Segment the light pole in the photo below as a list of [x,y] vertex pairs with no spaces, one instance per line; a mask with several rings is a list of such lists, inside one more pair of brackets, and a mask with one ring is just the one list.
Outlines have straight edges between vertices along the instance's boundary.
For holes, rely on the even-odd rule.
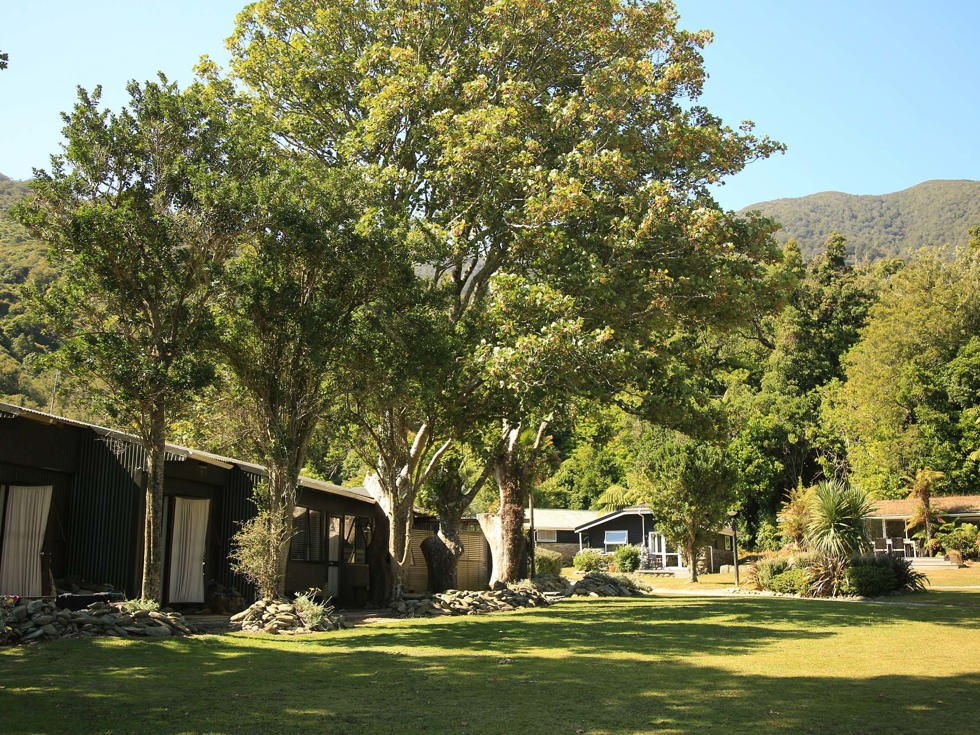
[[738,559],[737,536],[737,527],[736,520],[738,515],[738,511],[729,511],[728,515],[731,521],[732,535],[733,558],[735,577],[735,587],[739,588],[739,574]]

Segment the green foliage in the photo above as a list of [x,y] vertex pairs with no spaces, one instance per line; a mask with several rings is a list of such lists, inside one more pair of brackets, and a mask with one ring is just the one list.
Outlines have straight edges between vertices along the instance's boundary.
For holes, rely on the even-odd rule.
[[858,196],[834,192],[819,193],[799,198],[770,201],[751,205],[747,210],[757,210],[781,224],[780,240],[797,240],[805,257],[813,257],[827,238],[835,231],[843,233],[850,243],[849,255],[854,262],[864,263],[887,258],[908,258],[920,247],[958,246],[967,244],[969,228],[980,222],[980,181],[926,181],[904,191],[883,195]]
[[800,483],[791,490],[779,513],[779,529],[783,538],[798,548],[804,548],[808,528],[813,518],[813,502],[814,488],[806,488]]
[[812,499],[812,516],[807,526],[806,544],[808,548],[822,555],[839,558],[846,558],[867,548],[869,544],[864,518],[873,511],[873,503],[859,488],[832,482],[824,482],[815,487]]
[[[660,432],[658,444],[653,445],[646,460],[649,464],[647,498],[659,530],[671,544],[682,548],[688,558],[693,559],[698,551],[727,519],[726,513],[735,499],[737,471],[726,448],[697,440],[675,432]],[[691,563],[692,581],[696,580],[695,564]]]
[[980,480],[980,465],[970,457],[977,447],[980,403],[975,377],[980,371],[980,287],[980,248],[960,250],[951,262],[934,253],[922,252],[906,267],[891,276],[870,316],[860,342],[846,357],[846,382],[831,393],[827,413],[831,425],[844,433],[849,443],[848,458],[853,468],[854,481],[878,497],[898,497],[918,471],[925,469],[945,474],[944,492],[968,495]]
[[887,567],[872,565],[853,565],[847,570],[845,582],[841,590],[843,594],[873,597],[889,593],[897,589],[897,581],[894,571]]
[[777,551],[783,547],[783,541],[784,537],[780,530],[779,526],[770,519],[766,518],[760,522],[757,530],[755,541],[757,551],[770,552]]
[[158,601],[150,599],[134,599],[132,600],[127,600],[123,605],[123,609],[131,613],[139,611],[160,611],[160,604]]
[[805,596],[808,592],[813,581],[810,573],[807,568],[797,568],[793,567],[785,570],[774,575],[769,583],[768,589],[774,592],[788,594],[794,594]]
[[639,547],[628,544],[616,548],[614,552],[614,558],[617,570],[623,573],[629,573],[633,572],[639,567],[640,561],[640,551]]
[[834,555],[820,554],[812,559],[808,567],[811,578],[811,584],[808,594],[815,597],[836,597],[844,593],[850,561],[846,557]]
[[563,565],[562,555],[558,552],[539,546],[535,546],[534,554],[535,562],[535,572],[537,576],[547,575],[560,576]]
[[49,283],[35,282],[31,302],[46,326],[60,336],[58,365],[86,380],[90,394],[99,395],[106,414],[144,437],[149,436],[150,404],[169,413],[184,404],[192,392],[208,382],[213,373],[210,355],[202,348],[213,335],[210,310],[222,264],[244,226],[235,200],[228,196],[228,170],[238,158],[229,146],[229,111],[195,86],[182,91],[162,77],[159,82],[128,86],[129,105],[116,114],[101,109],[99,88],[90,94],[81,89],[73,111],[65,117],[66,153],[53,159],[52,172],[39,172],[29,195],[14,208],[14,214],[33,236],[49,244],[49,260],[64,276]]
[[[892,591],[916,592],[925,590],[926,575],[913,569],[911,561],[907,559],[884,554],[856,556],[851,560],[851,566],[848,572],[848,580],[852,579],[853,574],[858,578],[886,580],[892,580],[891,587],[885,587],[876,592],[860,591],[856,583],[848,594],[858,594],[865,595],[882,594]],[[884,570],[884,572],[875,572],[857,571],[868,568],[874,568]]]
[[976,525],[969,523],[948,523],[941,526],[935,533],[935,537],[945,552],[956,551],[966,558],[976,558],[979,533]]
[[790,557],[784,556],[773,556],[760,558],[751,568],[751,573],[748,582],[753,588],[763,590],[768,590],[772,589],[773,579],[778,575],[786,571],[792,567],[792,561]]
[[[258,589],[260,599],[276,599],[280,593],[282,578],[280,563],[281,555],[287,547],[293,531],[291,524],[284,519],[282,514],[265,508],[260,508],[256,516],[245,522],[232,538],[232,547],[230,558],[233,570],[242,575]],[[263,492],[256,493],[256,497],[262,498]]]
[[573,556],[573,566],[579,571],[589,573],[604,571],[608,565],[607,558],[599,549],[584,549]]
[[329,623],[327,605],[328,604],[317,602],[316,598],[320,592],[317,588],[313,588],[304,592],[296,593],[293,602],[294,608],[308,630],[315,631],[331,628],[323,625],[325,620]]

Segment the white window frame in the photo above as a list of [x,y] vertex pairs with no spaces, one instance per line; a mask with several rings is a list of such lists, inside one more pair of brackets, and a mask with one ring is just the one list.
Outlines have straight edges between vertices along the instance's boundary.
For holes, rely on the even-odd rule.
[[[628,530],[622,529],[618,529],[614,530],[606,530],[604,533],[604,549],[608,552],[611,546],[615,550],[615,548],[621,546],[629,545],[629,535]],[[621,535],[622,541],[610,540],[610,534]]]
[[553,529],[535,529],[535,539],[536,543],[557,543],[557,530]]

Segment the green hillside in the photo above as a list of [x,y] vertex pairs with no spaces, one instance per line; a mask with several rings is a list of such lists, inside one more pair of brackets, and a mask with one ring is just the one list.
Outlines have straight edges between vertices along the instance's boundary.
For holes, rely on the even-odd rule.
[[774,200],[749,206],[742,211],[757,210],[781,223],[783,227],[776,235],[780,241],[796,239],[805,257],[811,257],[818,252],[832,231],[837,231],[846,236],[854,260],[859,263],[894,257],[904,257],[918,248],[948,245],[964,245],[968,240],[968,228],[980,224],[980,181],[958,180],[934,180],[892,194],[860,196],[834,192],[825,192],[799,198]]
[[50,393],[50,377],[35,377],[27,374],[22,367],[22,360],[50,342],[39,324],[25,311],[20,291],[22,285],[32,279],[44,281],[55,276],[45,259],[45,248],[43,244],[31,238],[21,225],[8,218],[7,214],[11,206],[27,193],[27,182],[12,180],[0,173],[0,399],[35,407],[47,407]]

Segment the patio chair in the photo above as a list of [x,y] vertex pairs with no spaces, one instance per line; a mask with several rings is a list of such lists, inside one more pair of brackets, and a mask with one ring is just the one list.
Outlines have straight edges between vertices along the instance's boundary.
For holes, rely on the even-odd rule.
[[898,557],[905,557],[905,539],[901,537],[894,537],[890,539],[892,557],[893,556]]
[[874,554],[887,554],[889,549],[888,539],[882,538],[875,538],[874,541]]

